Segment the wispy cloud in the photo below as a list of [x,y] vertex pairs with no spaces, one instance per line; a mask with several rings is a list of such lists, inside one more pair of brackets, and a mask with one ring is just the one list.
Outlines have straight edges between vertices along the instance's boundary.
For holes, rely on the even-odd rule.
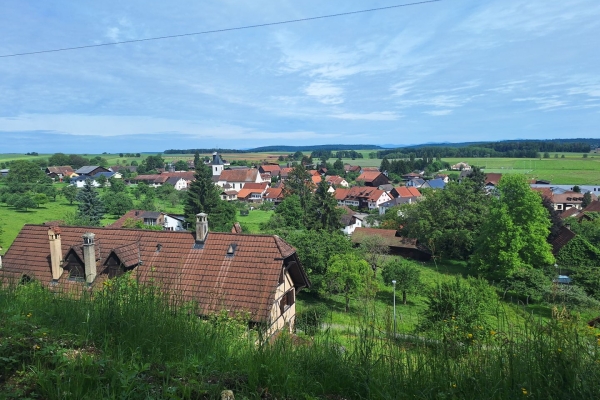
[[340,87],[336,86],[328,82],[324,82],[313,82],[308,85],[304,90],[307,95],[316,98],[316,100],[324,104],[331,105],[340,104],[344,102],[342,95],[345,91]]
[[426,111],[423,113],[433,116],[444,116],[449,115],[454,111],[452,110],[447,109],[445,110],[440,110]]
[[519,102],[532,102],[538,105],[537,110],[550,110],[560,108],[568,104],[566,101],[560,99],[559,95],[551,95],[553,96],[539,97],[516,98],[512,101]]
[[340,119],[351,120],[356,120],[379,121],[391,121],[399,119],[401,116],[393,112],[373,112],[369,113],[347,113],[333,114],[329,116]]

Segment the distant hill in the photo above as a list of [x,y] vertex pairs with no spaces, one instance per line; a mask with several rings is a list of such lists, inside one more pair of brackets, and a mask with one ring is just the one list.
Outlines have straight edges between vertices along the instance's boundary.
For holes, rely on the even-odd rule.
[[333,144],[329,145],[320,145],[298,146],[284,146],[282,145],[266,146],[242,150],[238,149],[218,149],[214,148],[208,149],[172,149],[164,151],[164,154],[192,154],[197,151],[202,154],[215,152],[224,153],[244,153],[267,152],[280,152],[293,153],[297,151],[308,152],[323,150],[335,151],[350,150],[382,150],[384,147],[373,145],[352,145]]

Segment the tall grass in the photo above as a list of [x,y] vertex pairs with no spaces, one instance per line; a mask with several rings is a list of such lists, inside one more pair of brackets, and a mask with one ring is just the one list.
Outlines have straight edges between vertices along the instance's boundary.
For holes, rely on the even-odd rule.
[[0,291],[0,398],[89,399],[177,399],[218,398],[221,390],[232,389],[238,398],[303,399],[437,399],[441,398],[492,399],[540,398],[548,399],[597,398],[600,382],[598,342],[593,332],[567,313],[558,312],[549,324],[532,318],[522,327],[511,326],[500,314],[498,327],[470,339],[467,332],[462,340],[442,340],[441,335],[393,337],[390,316],[367,306],[352,333],[352,339],[341,341],[337,334],[327,331],[312,338],[283,335],[267,343],[257,344],[256,337],[242,321],[219,315],[203,319],[196,317],[194,304],[182,304],[175,298],[164,296],[157,288],[138,285],[130,279],[112,280],[100,291],[76,297],[52,293],[35,282],[25,285],[5,285]]

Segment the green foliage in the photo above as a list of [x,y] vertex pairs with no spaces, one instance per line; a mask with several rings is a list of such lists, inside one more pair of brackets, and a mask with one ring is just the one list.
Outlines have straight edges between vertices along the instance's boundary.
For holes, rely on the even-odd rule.
[[402,205],[400,216],[398,216],[397,210],[388,210],[385,218],[395,221],[395,226],[401,229],[402,234],[408,237],[417,238],[420,244],[426,247],[434,256],[438,256],[464,260],[471,254],[482,223],[487,212],[488,206],[490,200],[478,183],[471,180],[466,179],[461,183],[449,182],[445,190],[432,192],[421,201],[411,204]]
[[113,215],[117,216],[121,216],[134,208],[133,202],[130,196],[123,192],[115,193],[108,192],[103,198],[104,204],[106,208],[106,211]]
[[499,282],[499,287],[504,290],[504,293],[510,292],[519,298],[523,303],[528,304],[532,301],[539,303],[549,296],[551,290],[552,282],[548,275],[543,271],[539,269],[520,268],[512,274]]
[[96,189],[92,186],[92,182],[89,179],[85,181],[84,187],[77,193],[76,200],[78,203],[77,219],[81,221],[85,221],[92,226],[100,226],[100,222],[104,215],[105,209],[104,205],[98,194]]
[[108,180],[105,175],[101,175],[96,179],[97,183],[98,181],[99,187],[104,188],[108,182]]
[[421,285],[420,276],[420,269],[413,263],[404,259],[395,258],[386,264],[383,269],[381,275],[386,285],[393,286],[392,281],[396,280],[396,288],[402,292],[403,300],[402,298],[403,304],[407,304],[407,293],[415,293],[419,291]]
[[582,208],[586,208],[592,201],[591,193],[589,191],[584,194],[582,204]]
[[195,230],[196,218],[196,214],[200,213],[204,213],[208,214],[208,221],[210,229],[217,231],[229,231],[236,221],[236,211],[234,206],[220,199],[219,190],[212,181],[212,172],[210,167],[201,162],[196,166],[195,179],[188,188],[186,201],[184,207],[184,212],[186,216],[186,221],[189,221],[192,229]]
[[578,234],[565,245],[561,249],[557,255],[556,262],[562,267],[600,267],[600,250],[589,242],[584,235],[580,235]]
[[321,327],[326,318],[329,313],[327,306],[323,304],[318,304],[313,306],[309,306],[301,310],[296,312],[295,325],[296,328],[302,330],[306,335],[313,336],[321,331]]
[[329,186],[323,178],[318,186],[312,201],[312,206],[310,212],[313,216],[309,218],[311,221],[309,227],[313,229],[323,229],[327,231],[332,232],[339,230],[342,226],[340,218],[343,210],[337,206],[337,202],[333,194],[328,192]]
[[188,163],[182,160],[178,160],[175,164],[174,167],[176,171],[188,171]]
[[63,187],[61,191],[62,194],[65,198],[72,206],[73,202],[76,198],[78,190],[76,186],[74,185],[70,185]]
[[334,255],[346,254],[352,250],[352,245],[348,238],[340,232],[333,232],[310,230],[312,231],[304,230],[300,231],[293,231],[286,234],[283,238],[296,249],[299,258],[308,274],[313,285],[311,290],[317,291],[322,288],[322,280],[327,271],[330,260]]
[[354,252],[335,255],[331,257],[325,277],[326,287],[329,293],[338,293],[343,295],[345,299],[345,311],[349,312],[349,305],[350,297],[359,296],[366,289],[369,278],[372,274],[368,263]]
[[37,207],[37,203],[30,196],[26,194],[22,194],[24,195],[13,195],[12,202],[11,200],[11,205],[17,210],[27,211],[28,209]]
[[456,277],[452,280],[438,283],[427,291],[427,308],[423,314],[424,319],[420,326],[421,330],[441,329],[445,339],[463,341],[473,338],[480,338],[487,334],[488,328],[486,317],[497,303],[497,296],[495,291],[485,280],[472,278],[465,280]]
[[42,205],[48,203],[48,197],[43,193],[35,193],[32,198],[38,208]]
[[304,215],[304,211],[301,204],[300,198],[298,195],[292,194],[285,197],[283,201],[275,208],[275,212],[267,223],[261,225],[261,229],[271,231],[281,229],[300,229],[303,227]]
[[501,279],[511,275],[522,268],[542,268],[554,263],[551,247],[546,240],[549,234],[551,224],[547,210],[543,207],[541,198],[538,194],[531,190],[524,176],[516,174],[508,174],[503,176],[498,185],[499,198],[494,198],[477,239],[475,250],[472,260],[472,265],[490,278],[495,279]]
[[110,183],[109,189],[111,193],[122,193],[126,192],[126,187],[125,183],[123,179],[119,179],[112,177],[108,179],[109,185]]
[[[37,164],[31,161],[23,160],[16,160],[11,163],[9,172],[6,178],[6,184],[15,188],[19,188],[18,192],[24,193],[26,191],[32,189],[35,184],[47,183],[51,183],[51,181],[40,168]],[[16,189],[11,191],[17,191]]]

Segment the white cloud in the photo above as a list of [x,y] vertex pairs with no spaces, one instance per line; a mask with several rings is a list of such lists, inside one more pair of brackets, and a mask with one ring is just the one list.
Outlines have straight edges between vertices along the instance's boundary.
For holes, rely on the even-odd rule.
[[553,96],[538,97],[516,98],[512,101],[519,102],[532,102],[538,105],[537,110],[549,110],[559,108],[561,108],[567,104],[567,102],[559,99],[561,98],[557,95],[551,95]]
[[110,27],[109,29],[108,27],[106,34],[104,35],[112,41],[112,42],[116,42],[120,40],[119,39],[120,29],[117,27]]
[[401,116],[393,112],[373,112],[369,113],[347,113],[333,114],[329,116],[340,119],[351,120],[358,120],[381,121],[391,121],[399,119]]
[[448,109],[446,110],[441,110],[425,111],[424,113],[429,115],[436,116],[445,116],[450,114],[454,111],[452,110],[448,110]]
[[344,102],[342,95],[345,91],[343,89],[328,82],[313,82],[305,88],[304,92],[308,95],[316,98],[316,100],[324,104],[331,105],[340,104]]

